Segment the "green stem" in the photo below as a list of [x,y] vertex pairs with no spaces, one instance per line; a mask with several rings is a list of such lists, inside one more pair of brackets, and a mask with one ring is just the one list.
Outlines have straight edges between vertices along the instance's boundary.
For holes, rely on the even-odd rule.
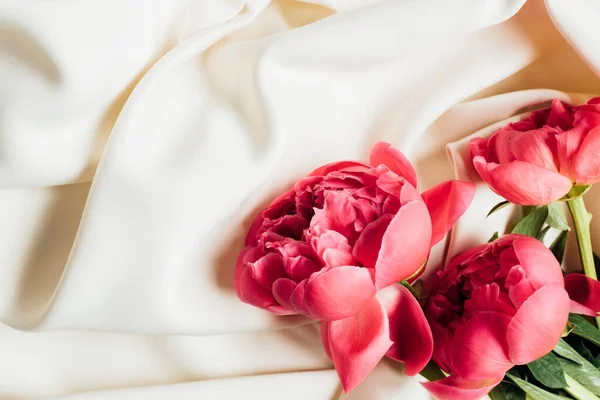
[[[585,275],[597,281],[597,277],[594,260],[594,256],[591,242],[590,229],[590,223],[593,216],[586,210],[583,198],[581,195],[580,197],[574,198],[566,202],[574,222],[578,245],[583,268]],[[600,329],[600,318],[596,317],[596,324]]]
[[427,365],[420,373],[420,375],[426,378],[427,380],[431,381],[435,381],[440,380],[446,377],[446,376],[439,366],[432,360],[430,360],[430,361]]
[[566,381],[568,385],[564,390],[571,394],[575,399],[580,400],[596,400],[600,399],[578,382],[567,374],[565,374]]

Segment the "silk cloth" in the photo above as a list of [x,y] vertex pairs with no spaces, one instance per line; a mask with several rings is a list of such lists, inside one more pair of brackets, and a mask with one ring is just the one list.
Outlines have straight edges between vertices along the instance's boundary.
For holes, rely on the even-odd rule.
[[[400,364],[384,361],[350,396],[342,393],[333,367],[322,351],[317,326],[297,317],[276,317],[238,301],[232,284],[235,260],[253,215],[276,195],[318,165],[340,159],[364,159],[374,141],[385,140],[404,151],[417,168],[421,190],[453,177],[478,181],[468,161],[465,147],[470,135],[491,133],[490,125],[548,103],[554,96],[577,103],[600,91],[599,3],[593,0],[307,0],[0,0],[0,367],[0,399],[128,400],[133,399],[430,399],[416,378],[404,377]],[[475,203],[446,240],[434,249],[428,269],[442,265],[447,258],[503,229],[515,211],[508,208],[484,221],[486,213],[500,199],[479,181]],[[600,189],[586,195],[592,212],[600,215]],[[567,268],[578,268],[574,242],[569,243]],[[600,246],[600,223],[594,219],[592,231],[595,246]]]

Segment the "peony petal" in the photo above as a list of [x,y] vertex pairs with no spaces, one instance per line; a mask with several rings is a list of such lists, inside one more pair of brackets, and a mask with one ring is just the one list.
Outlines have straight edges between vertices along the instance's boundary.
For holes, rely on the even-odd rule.
[[295,308],[291,303],[290,299],[293,292],[297,286],[296,282],[286,278],[280,278],[274,282],[273,287],[273,295],[277,302],[283,307],[291,311],[297,312]]
[[375,289],[369,269],[352,266],[343,266],[335,268],[325,269],[311,277],[306,284],[304,303],[308,311],[316,320],[336,320],[349,317],[360,311],[363,306],[375,295]]
[[476,400],[482,398],[501,382],[502,377],[479,381],[468,381],[456,376],[452,376],[436,381],[421,383],[437,400]]
[[582,143],[574,161],[574,167],[576,175],[576,183],[580,185],[591,184],[600,181],[600,160],[598,156],[600,153],[600,126],[597,126],[589,131]]
[[289,277],[296,282],[304,280],[309,278],[312,274],[317,272],[321,269],[321,265],[319,265],[312,260],[303,256],[298,256],[284,259],[284,268]]
[[513,365],[508,356],[508,346],[506,338],[507,329],[511,321],[510,317],[502,313],[496,312],[480,312],[456,329],[454,339],[450,349],[452,369],[465,380],[477,380],[488,379],[492,377],[502,377]]
[[391,144],[384,142],[378,142],[371,148],[370,157],[370,164],[374,167],[381,165],[385,165],[399,176],[404,178],[412,185],[416,188],[417,186],[417,178],[416,173],[412,165],[402,152],[392,147]]
[[422,197],[430,213],[432,224],[432,233],[431,244],[432,246],[439,242],[465,212],[473,200],[475,193],[475,183],[454,180],[444,182],[422,193]]
[[375,268],[375,286],[380,289],[401,281],[409,277],[419,270],[429,255],[431,239],[431,221],[428,210],[423,202],[419,200],[410,202],[401,207],[399,211],[391,221],[383,236]]
[[507,336],[510,360],[517,365],[526,364],[539,358],[551,351],[558,342],[562,334],[568,318],[570,301],[567,293],[561,284],[551,284],[538,290],[524,302],[513,318],[508,327]]
[[575,182],[577,175],[575,171],[574,161],[578,151],[585,136],[586,131],[586,127],[582,126],[579,126],[572,129],[559,133],[554,136],[556,143],[558,162],[559,172],[564,176],[568,177],[571,181]]
[[277,315],[285,315],[294,314],[295,312],[285,308],[276,301],[271,291],[260,284],[254,279],[251,276],[248,268],[244,268],[239,277],[237,288],[236,286],[238,297],[244,302],[271,312]]
[[562,271],[560,265],[553,254],[543,243],[536,239],[528,236],[520,235],[507,235],[515,239],[512,244],[514,252],[530,283],[536,289],[554,283],[563,285],[564,281]]
[[394,216],[390,214],[386,214],[366,226],[361,233],[355,244],[353,251],[354,256],[364,267],[371,268],[375,268],[384,235]]
[[515,161],[505,164],[487,163],[483,157],[477,156],[472,161],[481,178],[497,193],[512,203],[523,205],[546,205],[561,198],[572,188],[572,183],[568,178],[544,168],[520,161]]
[[501,291],[497,283],[491,283],[480,287],[474,290],[471,295],[471,298],[465,301],[464,306],[464,317],[469,318],[480,312],[491,311],[498,312],[512,317],[516,311],[509,297],[506,293]]
[[266,288],[270,289],[276,280],[285,276],[285,273],[283,265],[283,260],[280,254],[274,253],[269,253],[255,262],[249,264],[250,274],[255,280]]
[[418,302],[411,292],[402,285],[396,284],[380,292],[380,301],[386,310],[390,326],[390,338],[394,343],[386,354],[389,358],[405,363],[405,374],[411,376],[417,375],[427,364],[432,357],[433,349],[433,339],[430,327]]
[[473,158],[477,156],[481,156],[485,159],[489,159],[488,140],[480,137],[477,137],[470,140],[469,145],[469,150],[471,158]]
[[586,315],[595,316],[600,312],[600,282],[578,273],[572,273],[566,275],[564,279],[565,283],[565,289],[568,293],[571,301],[582,307],[574,310],[572,306],[572,312],[579,310],[577,313],[582,313]]
[[306,285],[309,280],[304,280],[299,283],[293,291],[290,297],[290,302],[293,308],[297,310],[300,313],[305,315],[310,316],[310,314],[306,307],[305,302],[305,297]]
[[343,388],[345,392],[349,392],[361,382],[368,375],[381,359],[392,344],[389,337],[389,322],[384,309],[376,298],[372,298],[358,313],[351,317],[336,321],[325,322],[331,356]]
[[357,218],[356,211],[352,204],[353,199],[348,193],[342,192],[328,191],[326,193],[324,209],[315,209],[315,214],[310,222],[310,226],[318,236],[329,229],[340,233],[350,240],[355,233],[354,228],[354,223]]
[[515,308],[520,308],[523,303],[535,292],[535,288],[532,285],[521,266],[517,265],[511,268],[506,279],[505,286],[508,288],[509,296]]

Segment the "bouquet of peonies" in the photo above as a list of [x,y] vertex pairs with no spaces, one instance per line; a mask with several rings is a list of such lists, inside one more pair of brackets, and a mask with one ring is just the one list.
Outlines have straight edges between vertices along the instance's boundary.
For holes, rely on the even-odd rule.
[[[385,355],[404,364],[406,375],[422,375],[430,381],[423,384],[437,399],[476,399],[488,394],[494,399],[598,399],[600,395],[600,289],[595,270],[600,261],[593,253],[589,226],[591,217],[584,205],[583,196],[593,183],[600,181],[600,97],[574,107],[555,100],[550,108],[531,113],[527,119],[504,126],[488,138],[471,139],[470,152],[474,168],[492,190],[507,200],[493,207],[489,215],[510,203],[523,206],[524,216],[509,232],[459,254],[421,287],[419,279],[426,267],[431,247],[440,242],[469,206],[475,194],[475,184],[450,180],[420,194],[414,169],[403,154],[382,141],[372,148],[369,162],[342,161],[324,165],[296,183],[294,187],[277,198],[255,218],[236,266],[235,287],[240,300],[278,315],[299,314],[320,322],[323,347],[336,369],[346,393],[362,381]],[[560,266],[570,228],[560,203],[565,203],[571,214],[584,273],[564,273]],[[548,248],[543,241],[553,235],[554,239]]]

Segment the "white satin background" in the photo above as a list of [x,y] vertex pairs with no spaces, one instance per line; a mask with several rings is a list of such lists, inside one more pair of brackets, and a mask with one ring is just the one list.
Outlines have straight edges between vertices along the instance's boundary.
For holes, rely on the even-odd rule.
[[[385,139],[404,151],[415,164],[423,190],[451,177],[478,180],[465,158],[466,137],[497,122],[542,105],[557,96],[577,103],[600,91],[599,4],[593,0],[313,0],[306,2],[290,0],[0,0],[0,321],[0,399],[49,398],[77,400],[182,399],[429,399],[416,378],[403,377],[397,364],[384,361],[351,395],[342,395],[334,369],[322,352],[317,327],[295,317],[278,318],[239,302],[233,290],[233,267],[246,230],[256,211],[295,180],[318,165],[338,159],[364,158],[373,142]],[[498,198],[480,182],[474,204],[454,230],[447,249],[450,255],[486,240],[511,217],[508,209],[483,223],[483,218]],[[587,194],[591,210],[600,216],[599,189]],[[443,263],[444,242],[435,248],[430,267]],[[600,247],[600,223],[592,222],[595,244]],[[568,257],[568,268],[577,268],[576,258]]]

